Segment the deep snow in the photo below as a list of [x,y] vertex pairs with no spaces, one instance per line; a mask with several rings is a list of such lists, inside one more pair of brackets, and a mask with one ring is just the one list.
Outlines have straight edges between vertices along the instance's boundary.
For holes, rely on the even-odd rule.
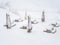
[[[27,15],[30,15],[32,19],[31,20],[36,20],[39,22],[38,24],[32,24],[32,27],[33,28],[31,33],[27,33],[27,30],[24,30],[24,29],[20,29],[21,26],[23,26],[23,25],[27,25],[27,20],[24,19],[24,16],[25,16],[25,9],[24,9],[24,6],[22,6],[20,9],[24,9],[24,10],[21,11],[19,9],[18,12],[19,14],[18,15],[16,13],[15,14],[10,12],[12,10],[8,11],[4,9],[0,9],[0,45],[59,45],[60,44],[60,27],[55,29],[57,29],[57,32],[55,34],[51,34],[51,33],[46,33],[42,31],[45,30],[46,28],[51,29],[52,28],[51,23],[55,23],[58,22],[58,24],[60,24],[60,16],[59,16],[59,13],[56,13],[53,11],[51,12],[49,8],[47,11],[45,11],[45,22],[41,22],[41,15],[42,15],[42,10],[39,11],[37,10],[37,11],[36,10],[35,11],[33,10],[33,11],[29,11],[28,9],[33,8],[35,7],[35,5],[34,6],[31,4],[30,3],[25,3],[25,4],[29,4],[31,7],[29,8],[29,7],[27,8]],[[12,23],[15,19],[18,19],[21,18],[22,20],[24,20],[23,22],[15,22],[16,26],[11,28],[11,29],[6,29],[6,27],[3,26],[6,24],[6,13],[8,13],[10,15]],[[51,8],[51,11],[53,8]],[[38,4],[37,5],[38,6]],[[28,1],[29,2],[29,1]],[[23,3],[24,3],[24,2]],[[19,4],[19,3],[18,3]],[[23,4],[22,4],[23,5]],[[49,6],[48,6],[49,7]],[[23,7],[23,8],[22,8]],[[26,8],[26,7],[25,7]],[[42,8],[42,7],[41,7]],[[36,8],[35,8],[36,9]],[[13,11],[14,12],[14,11]]]

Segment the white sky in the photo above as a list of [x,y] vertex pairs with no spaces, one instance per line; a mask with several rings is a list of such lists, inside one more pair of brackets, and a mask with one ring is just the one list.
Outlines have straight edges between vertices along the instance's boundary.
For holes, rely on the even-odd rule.
[[11,7],[21,9],[25,9],[29,10],[27,9],[32,10],[56,10],[54,11],[58,10],[59,12],[60,8],[60,5],[59,7],[60,1],[58,0],[2,0],[3,2],[10,1],[10,3]]

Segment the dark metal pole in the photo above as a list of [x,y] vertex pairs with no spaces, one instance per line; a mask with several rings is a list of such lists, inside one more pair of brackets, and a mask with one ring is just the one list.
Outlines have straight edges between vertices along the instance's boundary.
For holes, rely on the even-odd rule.
[[31,18],[32,17],[28,16],[28,28],[27,26],[28,32],[31,32],[32,28],[31,22]]
[[42,13],[42,17],[41,21],[44,22],[45,22],[45,18],[44,11]]
[[11,28],[11,22],[10,17],[7,13],[6,15],[6,25],[7,29],[10,28]]

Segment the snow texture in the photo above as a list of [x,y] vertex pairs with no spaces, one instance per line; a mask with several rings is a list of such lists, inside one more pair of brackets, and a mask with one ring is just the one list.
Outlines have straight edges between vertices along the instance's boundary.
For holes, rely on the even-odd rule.
[[[0,6],[0,45],[60,45],[60,27],[55,27],[54,29],[58,30],[57,31],[55,34],[43,32],[43,31],[47,29],[51,30],[52,27],[54,27],[50,24],[55,24],[57,22],[59,26],[60,24],[60,14],[58,13],[59,9],[59,4],[58,6],[59,0],[51,1],[53,0],[49,1],[51,0],[47,1],[49,0],[9,0],[11,2],[9,7],[7,4],[9,3],[6,4],[7,6],[4,5]],[[30,34],[29,32],[28,34],[27,29],[20,29],[20,27],[25,26],[29,25],[28,24],[27,18],[25,21],[25,10],[27,12],[27,16],[30,15],[31,17],[31,21],[35,20],[39,23],[35,24],[32,24],[32,29]],[[15,24],[17,25],[15,26],[10,29],[8,29],[5,27],[4,26],[6,23],[6,14],[7,12],[10,16],[11,21],[14,25]],[[42,12],[43,10],[45,13],[45,22],[41,22]],[[21,22],[22,21],[16,22],[13,21],[15,20],[17,19],[24,20]],[[5,0],[4,2],[8,2],[8,0]],[[0,1],[2,2],[4,1]]]

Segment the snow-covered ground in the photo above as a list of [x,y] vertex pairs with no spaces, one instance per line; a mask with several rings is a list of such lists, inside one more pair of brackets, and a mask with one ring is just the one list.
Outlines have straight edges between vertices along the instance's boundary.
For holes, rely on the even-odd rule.
[[[47,5],[45,5],[43,4],[44,3],[44,1],[41,1],[41,4],[39,3],[39,1],[37,3],[36,0],[35,0],[35,3],[34,0],[28,1],[26,0],[26,1],[25,0],[23,0],[19,2],[19,1],[16,0],[17,1],[13,0],[13,1],[10,1],[14,3],[11,3],[11,5],[13,5],[12,7],[13,7],[13,9],[15,8],[16,9],[17,8],[18,11],[18,14],[17,13],[12,13],[10,12],[12,10],[11,8],[10,11],[7,10],[6,9],[0,9],[0,45],[60,45],[60,27],[55,29],[57,29],[57,32],[54,34],[43,32],[43,30],[47,29],[47,28],[49,29],[52,28],[51,23],[56,23],[57,22],[60,25],[60,16],[59,16],[60,14],[56,12],[57,10],[56,9],[54,10],[54,7],[52,7],[46,0],[45,4],[46,4],[46,2],[48,3]],[[33,29],[32,29],[32,32],[30,33],[27,32],[27,30],[24,30],[24,29],[20,29],[21,26],[23,26],[23,25],[27,25],[27,20],[24,19],[24,16],[25,16],[25,9],[27,9],[27,15],[30,15],[32,19],[31,20],[37,20],[39,22],[38,24],[32,24],[32,27]],[[10,15],[12,23],[15,19],[18,19],[21,18],[22,20],[25,20],[23,22],[15,22],[16,25],[15,27],[13,27],[11,29],[6,29],[6,27],[3,26],[6,24],[6,13],[8,13]],[[45,11],[45,8],[44,11],[45,11],[45,22],[41,22],[42,11],[43,11],[43,8],[42,7],[45,7],[46,8],[46,6],[51,8],[47,8],[47,10]],[[42,5],[44,5],[44,6],[40,7],[41,9],[39,9],[39,4],[41,5],[42,4]],[[16,7],[18,5],[18,7]],[[17,5],[16,2],[17,2]],[[19,4],[21,4],[19,5]],[[24,5],[24,4],[26,4]],[[28,4],[30,4],[28,5]],[[49,4],[49,6],[48,5]],[[14,1],[15,1],[15,2]],[[27,2],[26,1],[27,1]],[[33,2],[34,2],[34,3]],[[42,2],[43,2],[43,3]],[[15,4],[15,5],[14,4]],[[20,7],[19,6],[20,6]],[[51,7],[50,6],[51,6]],[[19,8],[18,8],[19,7]],[[20,10],[21,9],[21,10]],[[35,10],[34,10],[35,9]],[[39,9],[39,10],[38,9]],[[13,11],[14,12],[14,11]],[[56,12],[56,13],[55,12]]]

